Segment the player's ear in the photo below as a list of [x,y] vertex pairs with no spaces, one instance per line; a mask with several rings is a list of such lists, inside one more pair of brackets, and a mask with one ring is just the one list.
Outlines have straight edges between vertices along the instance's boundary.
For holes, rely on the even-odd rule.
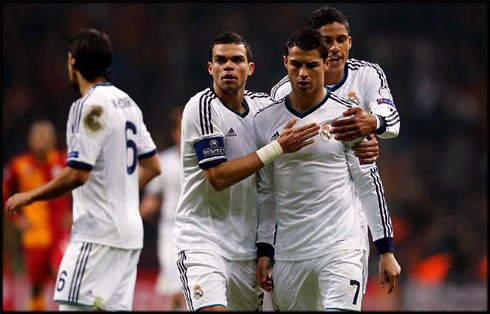
[[324,66],[324,72],[327,71],[331,63],[331,59],[332,58],[328,57],[325,59]]
[[72,55],[71,52],[68,52],[68,64],[72,66],[74,65],[76,60],[75,59]]
[[349,49],[348,47],[349,51],[350,50],[352,46],[352,38],[350,35],[348,38]]
[[283,60],[284,66],[287,70],[287,56],[285,55],[283,55]]
[[207,63],[207,68],[210,75],[214,74],[212,72],[212,63],[210,62]]
[[254,62],[249,62],[248,65],[249,63],[249,67],[248,76],[252,75],[254,71],[255,67],[255,66]]

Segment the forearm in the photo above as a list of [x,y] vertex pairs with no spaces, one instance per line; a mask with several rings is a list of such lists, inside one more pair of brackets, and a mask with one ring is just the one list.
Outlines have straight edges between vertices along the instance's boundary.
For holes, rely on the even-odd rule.
[[157,154],[152,155],[152,156],[142,159],[138,161],[139,168],[138,171],[139,189],[142,190],[150,181],[161,173],[160,162]]
[[381,106],[374,107],[370,114],[374,115],[377,119],[377,125],[375,129],[375,133],[381,138],[387,139],[396,137],[399,133],[400,125],[400,118],[396,108],[388,105],[379,105]]
[[237,183],[255,173],[263,167],[264,165],[256,153],[251,154],[234,160],[230,160],[213,167],[204,170],[205,176],[216,191],[221,191]]
[[46,200],[59,197],[84,184],[88,178],[89,172],[87,171],[88,175],[82,175],[79,173],[81,170],[74,169],[68,166],[67,166],[54,178],[51,181],[44,185],[28,192],[31,200],[31,202]]

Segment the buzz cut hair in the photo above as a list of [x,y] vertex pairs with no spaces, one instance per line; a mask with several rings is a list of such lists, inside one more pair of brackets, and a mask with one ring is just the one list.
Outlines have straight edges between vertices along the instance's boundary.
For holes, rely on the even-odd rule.
[[350,36],[350,29],[348,20],[346,16],[341,12],[337,9],[327,5],[323,7],[312,12],[309,22],[309,27],[317,30],[324,26],[332,23],[337,22],[345,26],[348,33]]
[[110,80],[110,69],[112,61],[112,49],[110,40],[107,34],[94,29],[82,29],[69,39],[68,46],[68,50],[75,59],[74,69],[78,70],[87,81],[92,82],[99,77],[103,77],[107,80]]
[[288,56],[289,54],[289,49],[296,47],[306,51],[314,50],[318,50],[321,56],[324,61],[327,59],[329,50],[327,44],[326,39],[316,30],[312,28],[307,27],[303,27],[296,30],[290,35],[287,41],[285,48],[285,55]]
[[239,45],[241,44],[245,46],[246,52],[247,62],[253,62],[251,47],[250,46],[244,38],[238,34],[230,31],[231,32],[225,32],[220,34],[215,38],[211,44],[209,51],[209,61],[212,62],[213,56],[213,50],[214,46],[221,44],[235,44]]

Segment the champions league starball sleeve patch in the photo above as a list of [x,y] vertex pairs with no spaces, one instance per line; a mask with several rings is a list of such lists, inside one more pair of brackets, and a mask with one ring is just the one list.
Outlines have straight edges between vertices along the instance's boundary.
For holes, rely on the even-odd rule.
[[223,162],[227,161],[225,148],[224,145],[224,141],[222,137],[214,137],[210,138],[206,138],[199,141],[194,144],[194,147],[199,165],[200,169],[207,169],[214,166],[218,165]]
[[384,98],[379,98],[381,99],[377,99],[377,103],[379,104],[383,104],[384,103],[393,107],[395,107],[395,106],[394,102],[390,99]]

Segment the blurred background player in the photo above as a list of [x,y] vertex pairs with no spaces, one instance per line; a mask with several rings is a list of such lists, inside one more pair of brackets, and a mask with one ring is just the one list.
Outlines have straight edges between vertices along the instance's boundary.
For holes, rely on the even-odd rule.
[[[20,215],[14,216],[7,216],[21,235],[21,240],[23,256],[23,260],[31,286],[29,304],[29,310],[34,311],[45,311],[44,289],[47,283],[54,279],[68,241],[71,223],[71,204],[69,194],[56,199],[38,202],[22,208]],[[56,148],[56,134],[53,124],[46,120],[37,120],[31,126],[27,141],[28,151],[11,159],[5,168],[3,174],[3,199],[5,200],[14,193],[28,191],[41,186],[56,176],[64,167],[66,163],[66,153]]]
[[179,277],[179,273],[175,261],[176,248],[172,241],[172,235],[174,224],[174,219],[181,188],[182,167],[180,149],[182,108],[173,108],[170,113],[170,127],[171,135],[174,145],[159,154],[161,169],[161,174],[148,183],[145,189],[143,197],[140,204],[140,212],[143,219],[148,220],[152,219],[155,213],[160,211],[159,217],[157,249],[160,270],[155,289],[157,293],[170,298],[170,301],[167,308],[162,310],[173,310],[185,308],[185,302]]
[[141,110],[129,96],[109,82],[112,59],[112,47],[108,36],[94,29],[82,29],[69,39],[67,61],[68,73],[71,86],[83,96],[72,104],[68,118],[66,134],[68,150],[67,166],[49,182],[35,189],[15,194],[6,201],[6,209],[9,214],[15,213],[17,209],[37,201],[59,197],[73,190],[73,223],[70,241],[60,265],[55,288],[54,298],[62,311],[98,310],[132,310],[133,297],[138,263],[143,243],[143,226],[139,209],[139,192],[149,181],[160,173],[160,167],[156,147],[144,123]]

